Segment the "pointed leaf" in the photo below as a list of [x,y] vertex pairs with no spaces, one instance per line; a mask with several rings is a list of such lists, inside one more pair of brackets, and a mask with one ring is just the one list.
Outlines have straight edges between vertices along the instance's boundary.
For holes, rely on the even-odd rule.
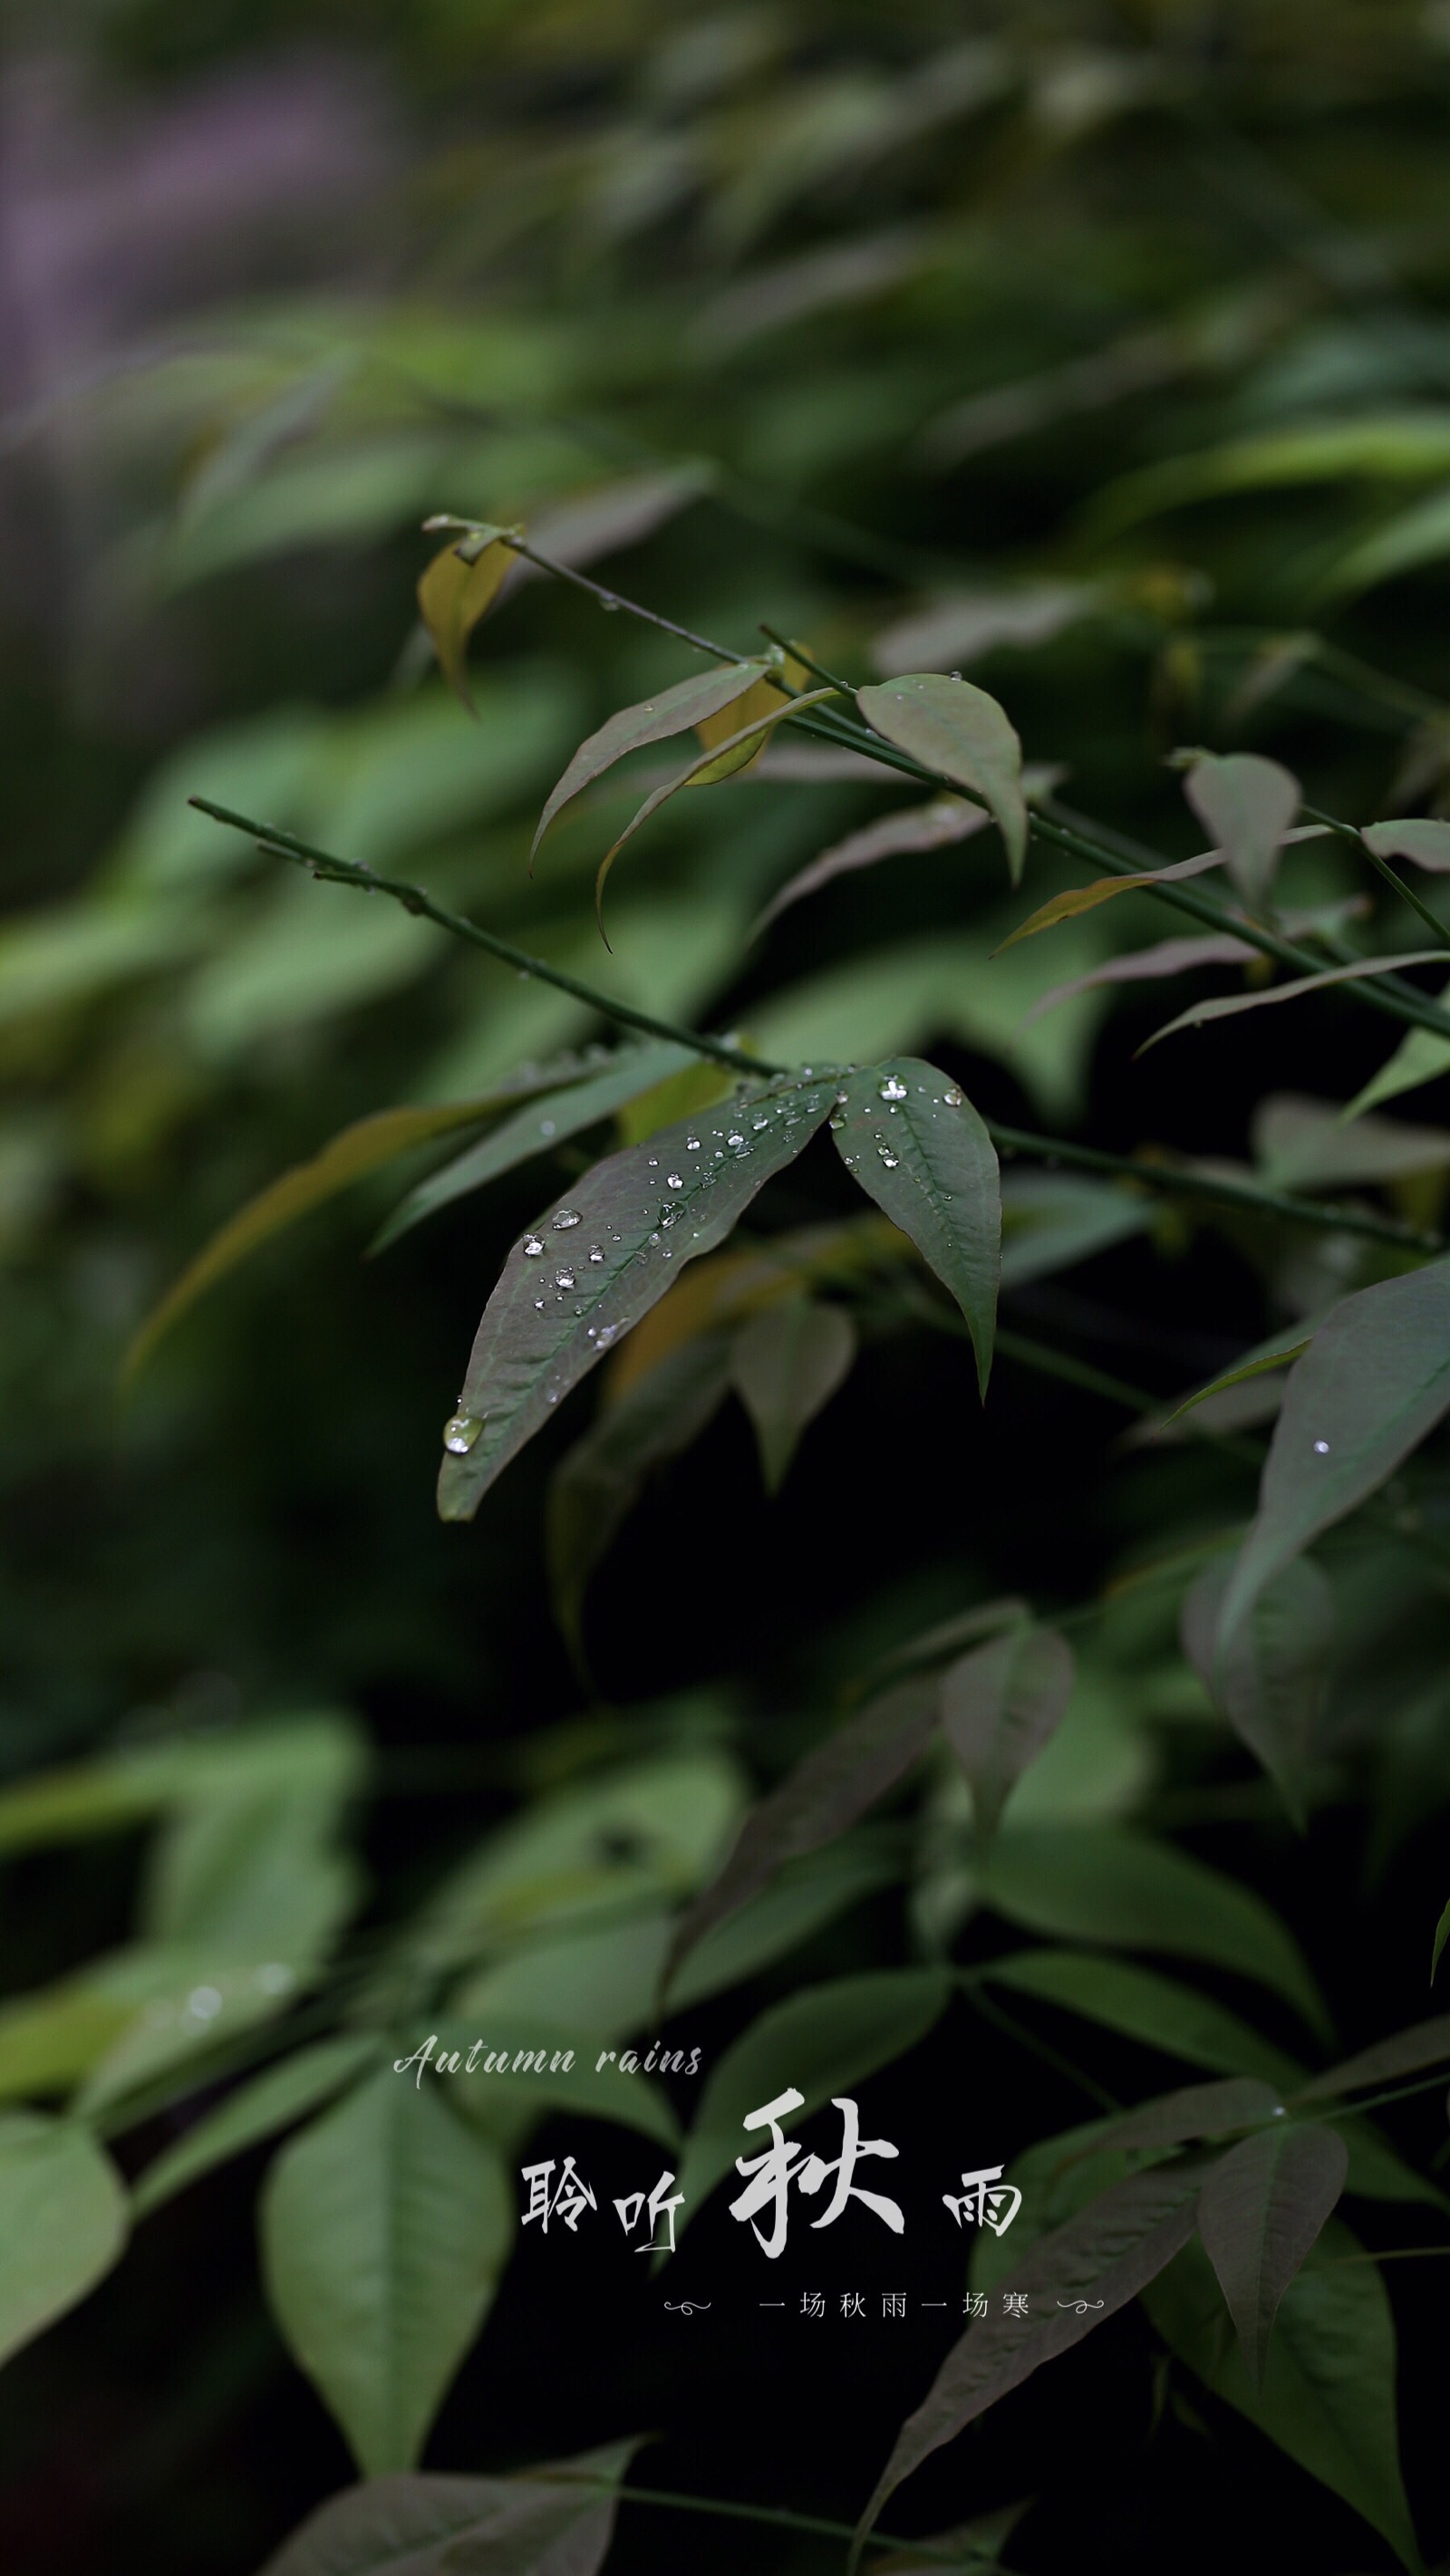
[[683,788],[712,783],[731,775],[735,769],[747,764],[756,742],[763,748],[773,730],[789,714],[796,713],[840,692],[829,686],[794,697],[785,709],[760,714],[726,736],[718,751],[707,751],[649,795],[608,850],[598,870],[595,885],[595,910],[602,929],[602,897],[614,862],[623,847],[653,814]]
[[842,1912],[902,1876],[902,1858],[890,1829],[846,1834],[816,1851],[784,1864],[768,1885],[695,1942],[667,1989],[671,2013],[739,1984],[793,1950]]
[[203,2175],[288,2126],[330,2098],[378,2056],[378,2043],[367,2034],[342,2034],[300,2049],[237,2088],[227,2099],[148,2165],[131,2192],[134,2216],[145,2217]]
[[1214,2083],[1184,2087],[1142,2105],[1102,2129],[1095,2137],[1094,2151],[1152,2149],[1218,2137],[1239,2128],[1255,2127],[1282,2109],[1277,2089],[1253,2077],[1233,2077]]
[[1150,1419],[1152,1428],[1165,1428],[1196,1408],[1228,1390],[1290,1366],[1307,1351],[1312,1335],[1304,1333],[1300,1323],[1282,1330],[1232,1368],[1221,1373],[1192,1392],[1171,1410]]
[[1251,2380],[1261,2386],[1270,2337],[1282,2298],[1342,2194],[1348,2167],[1348,2151],[1342,2138],[1330,2127],[1285,2122],[1239,2142],[1212,2166],[1199,2196],[1198,2229],[1232,2315]]
[[1299,2089],[1295,2099],[1334,2097],[1365,2087],[1377,2088],[1450,2059],[1450,2014],[1420,2022],[1372,2045],[1318,2075]]
[[766,673],[768,662],[759,658],[693,674],[651,699],[617,712],[579,747],[545,803],[533,840],[534,853],[551,823],[568,802],[630,752],[684,732],[745,694]]
[[1252,752],[1197,759],[1184,780],[1184,792],[1192,809],[1225,852],[1229,872],[1245,901],[1256,908],[1269,896],[1281,846],[1298,813],[1302,792],[1299,782],[1278,763]]
[[765,1489],[773,1495],[780,1487],[804,1431],[829,1402],[849,1372],[858,1346],[855,1329],[845,1309],[800,1297],[790,1297],[762,1309],[737,1329],[731,1347],[731,1376],[755,1428]]
[[583,1602],[589,1580],[639,1496],[649,1474],[687,1450],[705,1429],[729,1391],[732,1347],[724,1334],[709,1334],[686,1343],[668,1354],[615,1402],[602,1408],[588,1433],[567,1453],[551,1479],[546,1510],[546,1550],[554,1615],[576,1654],[580,1648]]
[[663,1041],[627,1050],[596,1073],[527,1107],[422,1181],[400,1202],[373,1240],[370,1250],[376,1253],[443,1206],[479,1188],[536,1155],[543,1154],[608,1117],[673,1074],[694,1066],[699,1061],[685,1049]]
[[[689,784],[698,787],[717,783],[752,766],[763,755],[771,739],[771,718],[778,722],[790,710],[791,696],[775,678],[759,680],[734,706],[702,719],[695,729],[702,748],[720,755],[692,774]],[[727,748],[739,733],[755,726],[759,719],[767,719],[766,728],[749,740]],[[792,666],[791,687],[794,691],[798,666]]]
[[687,2197],[676,2224],[683,2225],[741,2158],[759,2146],[758,2135],[744,2128],[745,2115],[792,2087],[804,2097],[800,2108],[780,2120],[787,2132],[852,2086],[913,2048],[940,2017],[951,1997],[951,1975],[938,1969],[910,1969],[855,1976],[806,1987],[761,2015],[721,2056],[708,2077],[676,2185]]
[[1028,1603],[1018,1596],[1003,1596],[939,1622],[885,1654],[852,1685],[847,1695],[852,1702],[873,1696],[901,1677],[942,1667],[968,1645],[1008,1627],[1026,1629],[1032,1619]]
[[1326,2028],[1324,2006],[1297,1945],[1275,1913],[1251,1891],[1175,1847],[1112,1826],[1004,1829],[979,1863],[979,1890],[984,1903],[1039,1932],[1176,1953],[1231,1969],[1283,1995],[1315,2028]]
[[751,1812],[722,1871],[681,1918],[665,1973],[666,1991],[684,1958],[709,1931],[722,1924],[768,1883],[786,1861],[817,1850],[845,1831],[896,1784],[925,1750],[937,1723],[936,1697],[926,1684],[912,1679],[885,1693],[806,1755],[781,1784]]
[[1050,989],[1034,1003],[1024,1017],[1024,1027],[1082,991],[1130,982],[1160,980],[1203,966],[1252,963],[1260,952],[1228,933],[1168,940],[1112,958],[1084,973]]
[[750,936],[758,938],[784,911],[842,875],[865,868],[896,854],[924,851],[961,842],[986,827],[991,818],[985,810],[948,794],[893,810],[828,847],[781,888],[757,918]]
[[1234,2076],[1256,2077],[1283,2092],[1302,2080],[1302,2066],[1215,2000],[1137,1964],[1079,1951],[1036,1949],[993,1961],[980,1972],[991,1981],[1051,2003],[1183,2061]]
[[1305,1776],[1319,1746],[1328,1694],[1330,1657],[1336,1628],[1333,1592],[1326,1576],[1311,1560],[1302,1557],[1282,1569],[1262,1590],[1218,1651],[1222,1605],[1234,1569],[1229,1561],[1218,1559],[1205,1568],[1185,1598],[1181,1623],[1184,1650],[1220,1710],[1281,1789],[1292,1816],[1302,1825]]
[[[1419,1087],[1450,1069],[1450,1040],[1422,1027],[1411,1027],[1381,1069],[1359,1091],[1342,1114],[1347,1122],[1357,1118],[1383,1101]],[[1450,1009],[1450,981],[1434,997],[1442,1009]]]
[[1235,1564],[1221,1607],[1217,1652],[1222,1653],[1263,1588],[1319,1536],[1377,1490],[1450,1409],[1450,1261],[1442,1260],[1357,1292],[1334,1306],[1292,1371],[1262,1476],[1257,1515]]
[[551,1414],[556,1403],[667,1290],[686,1264],[722,1242],[767,1179],[793,1162],[826,1117],[834,1095],[830,1084],[811,1083],[755,1095],[683,1123],[599,1163],[514,1246],[481,1321],[469,1361],[456,1419],[474,1428],[468,1448],[446,1456],[438,1487],[438,1512],[446,1520],[471,1518],[484,1492]]
[[464,2125],[434,2092],[415,2088],[387,2066],[302,2133],[273,2162],[264,2190],[261,2215],[264,2271],[270,2301],[290,2350],[333,2412],[365,2472],[407,2467],[417,2458],[439,2404],[490,2303],[514,2228],[511,2194],[496,2152]]
[[82,2125],[16,2109],[0,2116],[0,2362],[79,2302],[114,2264],[125,2240],[127,2214],[124,2187],[109,2158]]
[[1373,824],[1361,830],[1361,838],[1376,855],[1389,859],[1401,857],[1428,871],[1438,873],[1450,871],[1450,821],[1427,818],[1411,818]]
[[416,585],[419,609],[447,681],[467,710],[473,712],[466,671],[466,654],[469,635],[495,599],[505,579],[519,560],[513,549],[496,537],[479,550],[476,538],[452,542],[435,556]]
[[[1120,895],[1189,879],[1227,863],[1228,853],[1224,848],[1216,847],[1182,861],[1158,868],[1102,877],[1081,888],[1069,889],[1050,899],[1013,931],[995,953],[999,955],[1017,942],[1072,919]],[[1326,836],[1328,826],[1314,824],[1295,828],[1284,836],[1287,845]]]
[[608,2488],[622,2477],[639,2444],[630,2440],[500,2478],[396,2474],[369,2479],[320,2505],[268,2561],[261,2576],[578,2576],[596,2576],[610,2547],[618,2502]]
[[[439,2078],[434,2072],[414,2070],[407,2080],[427,2091],[431,2085],[445,2090],[454,2115],[491,2136],[501,2109],[509,2121],[521,2114],[526,2123],[558,2109],[624,2126],[656,2141],[673,2160],[679,2145],[680,2127],[666,2091],[641,2073],[596,2066],[593,2036],[580,2047],[577,2018],[571,2012],[568,2027],[545,2028],[532,2014],[512,2022],[496,2011],[490,2013],[485,2034],[450,2011],[435,2034],[441,2059],[458,2054],[463,2064]],[[470,2075],[466,2062],[482,2036],[483,2046]]]
[[1199,2165],[1160,2166],[1114,2184],[1064,2225],[1042,2238],[1002,2278],[1000,2289],[1027,2294],[1026,2317],[997,2312],[972,2325],[947,2357],[927,2397],[904,2425],[858,2529],[858,2548],[897,2487],[929,2456],[1047,2362],[1072,2347],[1144,2289],[1192,2236]]
[[1272,1094],[1258,1104],[1250,1124],[1254,1160],[1265,1180],[1278,1189],[1307,1190],[1381,1183],[1450,1166],[1450,1132],[1425,1126],[1363,1115],[1350,1125],[1340,1104],[1294,1093]]
[[1152,1034],[1137,1051],[1138,1057],[1178,1031],[1292,1000],[1341,984],[1428,963],[1443,962],[1444,948],[1368,958],[1244,994],[1226,996],[1197,1003]]
[[971,790],[984,801],[1001,829],[1013,883],[1019,882],[1025,859],[1029,821],[1022,783],[1022,756],[1020,740],[998,701],[969,682],[933,674],[904,675],[857,691],[857,705],[873,730],[937,774]]
[[914,1243],[961,1308],[974,1344],[980,1390],[985,1393],[991,1362],[1000,1263],[1001,1201],[997,1156],[984,1122],[956,1084],[928,1063],[904,1056],[847,1076],[832,1127],[843,1162],[861,1186]]
[[938,1686],[943,1734],[971,1784],[977,1832],[984,1839],[992,1834],[1012,1788],[1052,1736],[1066,1711],[1074,1680],[1074,1661],[1066,1641],[1052,1629],[1034,1628],[996,1638],[959,1658],[942,1675]]

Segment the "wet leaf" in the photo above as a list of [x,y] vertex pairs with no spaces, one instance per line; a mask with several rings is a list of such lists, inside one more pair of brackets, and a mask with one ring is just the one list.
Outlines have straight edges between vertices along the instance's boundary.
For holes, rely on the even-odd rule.
[[1450,1261],[1440,1261],[1357,1292],[1334,1306],[1291,1373],[1260,1484],[1257,1515],[1233,1568],[1221,1606],[1216,1652],[1221,1655],[1264,1587],[1320,1535],[1378,1489],[1450,1408]]
[[766,1887],[784,1863],[819,1849],[847,1829],[898,1782],[923,1753],[937,1724],[937,1698],[928,1684],[911,1679],[884,1693],[807,1754],[780,1786],[752,1810],[722,1871],[680,1920],[665,1975],[666,1990],[695,1945]]
[[1049,1628],[1033,1628],[995,1638],[955,1660],[942,1675],[938,1686],[943,1734],[971,1784],[977,1832],[984,1839],[993,1833],[1012,1788],[1056,1730],[1065,1712],[1073,1685],[1074,1661],[1066,1640]]
[[731,1343],[731,1379],[754,1425],[766,1491],[774,1495],[783,1481],[802,1435],[840,1387],[852,1366],[858,1344],[855,1329],[845,1309],[797,1296],[771,1304],[738,1327]]
[[847,1170],[914,1244],[959,1304],[972,1338],[981,1393],[985,1393],[991,1362],[1001,1255],[1001,1197],[997,1157],[985,1124],[957,1085],[928,1063],[903,1056],[849,1075],[843,1085],[832,1133]]
[[612,2539],[618,2500],[608,2489],[621,2479],[639,2444],[627,2441],[499,2478],[396,2474],[370,2479],[331,2498],[314,2511],[268,2562],[261,2576],[597,2576]]
[[1372,2045],[1318,2075],[1298,2090],[1295,2098],[1306,2100],[1338,2096],[1367,2086],[1375,2089],[1450,2059],[1450,2016],[1439,2016],[1414,2025]]
[[378,2056],[378,2042],[366,2034],[341,2034],[296,2051],[248,2081],[241,2083],[217,2109],[207,2114],[145,2168],[131,2194],[134,2216],[145,2217],[200,2177],[286,2127],[333,2096]]
[[506,1121],[412,1189],[380,1229],[369,1249],[376,1253],[435,1211],[607,1118],[658,1083],[698,1062],[687,1050],[663,1041],[623,1051],[614,1061],[559,1092],[550,1093]]
[[900,676],[857,692],[857,706],[875,731],[937,774],[971,790],[983,799],[1002,831],[1013,883],[1020,881],[1026,854],[1029,819],[1022,784],[1021,741],[997,700],[968,682],[931,673]]
[[827,848],[793,877],[776,894],[754,922],[751,936],[757,938],[787,909],[843,875],[869,867],[890,856],[933,849],[958,843],[985,828],[991,819],[987,812],[956,797],[945,795],[891,811]]
[[1348,2169],[1348,2150],[1342,2137],[1326,2126],[1285,2121],[1237,2143],[1211,2167],[1199,2197],[1198,2229],[1232,2316],[1252,2382],[1261,2386],[1271,2334],[1281,2301],[1342,2194]]
[[264,2272],[270,2303],[289,2348],[336,2418],[365,2473],[410,2466],[423,2446],[432,2418],[489,2305],[514,2230],[510,2186],[495,2151],[468,2129],[438,2095],[397,2076],[389,2064],[305,2130],[275,2158],[264,2187],[261,2215]]
[[1220,2082],[1184,2087],[1144,2104],[1103,2128],[1095,2142],[1098,2150],[1155,2149],[1222,2136],[1236,2129],[1254,2127],[1282,2108],[1278,2089],[1254,2077],[1231,2077]]
[[1174,1033],[1253,1010],[1282,1003],[1348,982],[1429,963],[1443,962],[1444,948],[1369,958],[1247,993],[1200,1001],[1153,1033],[1136,1052],[1140,1056]]
[[600,1162],[529,1229],[511,1252],[476,1335],[455,1418],[476,1428],[465,1451],[446,1455],[437,1493],[440,1516],[447,1520],[469,1518],[500,1471],[549,1418],[554,1406],[665,1292],[687,1262],[711,1250],[726,1236],[767,1179],[793,1161],[828,1114],[833,1086],[813,1083],[756,1095],[682,1123]]
[[1281,847],[1298,814],[1302,793],[1298,780],[1278,763],[1254,753],[1233,753],[1222,757],[1210,756],[1196,760],[1184,779],[1184,793],[1191,807],[1224,852],[1229,873],[1246,903],[1257,909],[1269,898]]
[[1279,2090],[1291,2087],[1302,2078],[1302,2066],[1215,2000],[1137,1964],[1080,1951],[1036,1949],[993,1961],[981,1972],[990,1980],[1058,2006],[1183,2061],[1228,2075],[1256,2077]]
[[79,2302],[117,2260],[126,2235],[126,2197],[119,2175],[91,2134],[77,2122],[57,2120],[29,2111],[13,2110],[0,2115],[0,2362]]
[[467,639],[497,596],[506,578],[519,560],[512,548],[497,538],[479,548],[476,538],[450,542],[430,563],[416,586],[419,609],[446,679],[466,709],[473,712],[466,667]]
[[763,677],[769,665],[762,657],[693,674],[653,698],[620,711],[581,744],[546,801],[532,844],[535,854],[549,825],[570,801],[628,753],[683,733],[739,698]]
[[904,2425],[858,2529],[858,2547],[897,2488],[924,2460],[1047,2362],[1070,2349],[1146,2287],[1192,2236],[1201,2165],[1187,2164],[1153,2168],[1111,2186],[1063,2226],[1042,2238],[1002,2277],[999,2289],[1027,2295],[1027,2317],[996,2312],[970,2326],[943,2364],[928,2395]]
[[1183,1649],[1222,1713],[1280,1787],[1293,1818],[1303,1826],[1305,1777],[1317,1751],[1324,1722],[1336,1625],[1333,1594],[1327,1576],[1310,1560],[1302,1557],[1285,1566],[1256,1597],[1220,1650],[1218,1644],[1222,1606],[1233,1572],[1231,1561],[1220,1559],[1206,1567],[1185,1598],[1182,1621]]
[[1450,871],[1450,821],[1427,818],[1411,818],[1374,824],[1362,829],[1361,838],[1376,855],[1387,859],[1404,858],[1425,870],[1438,873]]
[[731,1383],[731,1346],[725,1334],[700,1336],[672,1351],[615,1402],[602,1408],[590,1430],[564,1457],[551,1479],[546,1510],[546,1552],[554,1615],[576,1655],[580,1651],[583,1602],[589,1580],[637,1500],[649,1475],[693,1445],[723,1401]]

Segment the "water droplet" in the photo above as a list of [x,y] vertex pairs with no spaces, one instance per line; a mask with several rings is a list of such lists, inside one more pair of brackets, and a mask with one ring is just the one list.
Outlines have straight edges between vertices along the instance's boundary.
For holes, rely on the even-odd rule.
[[837,1105],[843,1107],[849,1106],[849,1092],[840,1089],[835,1095]]
[[1325,1455],[1329,1453],[1330,1445],[1328,1441],[1323,1439],[1318,1439],[1312,1444],[1317,1455]]
[[744,1135],[738,1131],[732,1131],[726,1138],[726,1145],[732,1149],[738,1149],[744,1146],[745,1140]]
[[544,1139],[552,1138],[557,1131],[557,1121],[550,1119],[540,1121],[540,1134]]
[[685,1141],[687,1150],[693,1152],[700,1150],[701,1140],[698,1136],[687,1136]]
[[683,1177],[678,1173],[671,1173],[667,1176],[667,1186],[675,1191],[683,1188]]
[[752,1120],[752,1130],[757,1133],[761,1132],[767,1128],[769,1121],[765,1115]]
[[555,1275],[555,1286],[562,1291],[574,1289],[575,1283],[575,1273],[561,1269]]
[[557,1230],[566,1230],[578,1225],[581,1221],[579,1212],[565,1208],[557,1211],[553,1222]]
[[908,1086],[893,1074],[889,1076],[879,1087],[879,1097],[886,1102],[898,1102],[908,1097]]
[[892,1154],[883,1146],[878,1146],[878,1153],[885,1168],[893,1170],[898,1167],[899,1158]]
[[608,1346],[617,1335],[618,1327],[614,1325],[606,1325],[599,1328],[597,1335],[597,1340],[600,1348]]
[[601,1245],[594,1244],[589,1247],[588,1254],[589,1263],[598,1265],[604,1263],[605,1255]]
[[654,1169],[658,1167],[659,1158],[655,1156],[648,1157],[648,1168]]
[[265,1963],[255,1971],[253,1982],[258,1989],[268,1994],[280,1994],[289,1991],[296,1982],[295,1970],[289,1965],[276,1961]]
[[832,1116],[828,1122],[831,1129],[838,1131],[844,1128],[847,1122],[844,1118],[837,1116]]
[[531,1234],[524,1238],[522,1249],[526,1256],[533,1257],[541,1255],[545,1249],[544,1243],[538,1236]]
[[538,1298],[533,1301],[536,1311],[543,1311],[544,1299]]
[[450,1418],[444,1427],[443,1442],[445,1449],[454,1454],[465,1454],[475,1445],[483,1426],[483,1418],[461,1413]]
[[650,1233],[648,1240],[650,1244],[658,1244],[660,1240],[660,1235],[658,1229]]
[[210,2020],[222,2009],[223,1998],[220,1991],[213,1986],[203,1985],[191,1991],[187,1999],[185,2010],[186,2018],[202,2024]]
[[951,1085],[942,1096],[943,1104],[953,1107],[962,1106],[964,1096],[960,1088]]

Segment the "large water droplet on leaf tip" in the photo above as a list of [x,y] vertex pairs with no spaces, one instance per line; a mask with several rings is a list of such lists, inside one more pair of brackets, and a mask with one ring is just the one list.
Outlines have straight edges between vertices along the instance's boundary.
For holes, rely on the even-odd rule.
[[456,1414],[444,1425],[443,1446],[452,1454],[465,1454],[475,1445],[483,1426],[482,1418],[466,1414]]

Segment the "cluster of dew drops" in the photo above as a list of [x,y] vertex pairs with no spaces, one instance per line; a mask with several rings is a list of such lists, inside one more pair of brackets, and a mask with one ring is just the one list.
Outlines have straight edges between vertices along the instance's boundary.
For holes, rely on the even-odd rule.
[[[878,1098],[887,1105],[887,1116],[896,1116],[902,1102],[909,1098],[909,1085],[894,1073],[888,1073],[878,1086]],[[896,1170],[901,1158],[893,1149],[887,1133],[877,1128],[873,1138],[878,1156],[885,1170]],[[958,1086],[950,1085],[937,1097],[937,1105],[955,1108],[962,1107],[964,1095]],[[843,1160],[848,1170],[855,1170],[858,1156],[843,1150]],[[843,1116],[833,1115],[829,1123],[835,1131],[844,1128],[847,1122]],[[838,1108],[843,1108],[849,1103],[849,1093],[837,1094]]]

